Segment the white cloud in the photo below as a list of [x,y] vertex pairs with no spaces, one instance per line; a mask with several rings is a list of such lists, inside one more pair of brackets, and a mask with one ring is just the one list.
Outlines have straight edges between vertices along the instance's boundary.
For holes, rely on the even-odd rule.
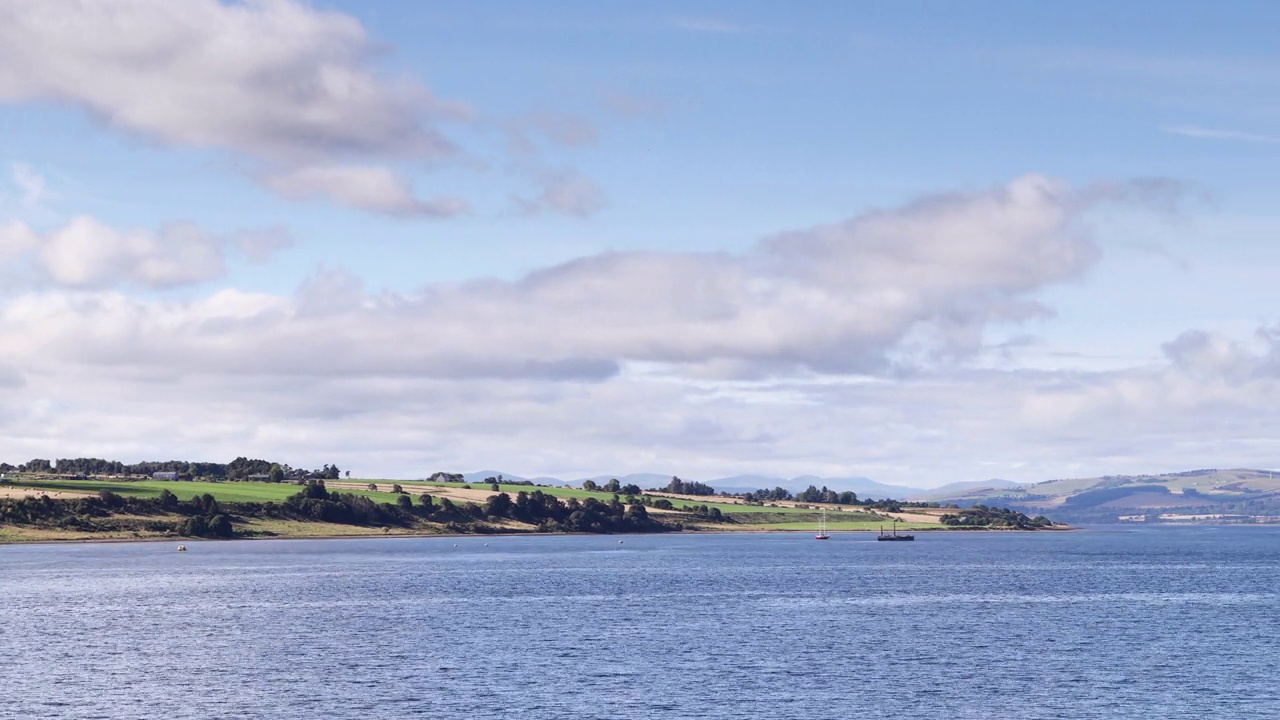
[[[345,158],[377,159],[388,162],[428,160],[450,154],[454,148],[437,127],[441,120],[465,116],[470,110],[458,104],[438,100],[418,82],[385,76],[375,66],[376,47],[355,18],[335,12],[318,10],[293,0],[254,0],[244,3],[224,3],[217,0],[45,0],[39,3],[0,1],[0,102],[51,101],[82,106],[107,125],[172,145],[224,149],[249,157],[277,173]],[[359,208],[378,210],[384,206],[355,191],[325,193],[341,203],[354,196]]]
[[16,220],[0,226],[0,267],[5,267],[25,256],[40,245],[40,237],[31,227]]
[[58,229],[42,235],[24,223],[16,222],[0,228],[0,268],[11,268],[26,259],[52,282],[63,287],[86,289],[104,288],[127,284],[150,289],[160,289],[203,282],[225,275],[227,248],[236,248],[252,261],[261,261],[271,252],[287,245],[291,240],[280,230],[225,237],[211,236],[188,224],[172,224],[156,232],[139,229],[118,231],[89,216],[80,216]]
[[427,201],[417,198],[406,180],[386,167],[376,166],[310,166],[284,173],[267,176],[264,183],[285,197],[292,199],[323,197],[354,208],[396,215],[420,215],[447,217],[463,213],[468,207],[466,201],[456,198],[439,198]]
[[88,3],[71,0],[47,0],[38,3],[0,2],[0,98],[16,101],[47,99],[81,104],[111,125],[178,145],[234,148],[256,156],[283,159],[326,157],[334,152],[426,156],[443,152],[448,146],[427,122],[445,109],[420,85],[381,77],[372,64],[373,45],[356,19],[335,12],[319,11],[292,0],[264,0],[231,4],[210,0],[102,0]]
[[1173,134],[1196,138],[1209,139],[1231,140],[1267,144],[1280,144],[1280,135],[1263,134],[1230,130],[1212,129],[1195,126],[1172,126],[1163,128],[1164,131]]
[[[98,267],[109,267],[136,285],[207,276],[216,264],[196,231],[114,231],[87,219],[45,236],[17,224],[0,229],[0,244],[44,263],[44,249],[68,245],[54,266],[71,289],[28,289],[0,302],[0,368],[12,387],[0,395],[0,422],[14,454],[227,458],[246,453],[404,477],[485,466],[530,473],[669,471],[704,478],[735,472],[865,474],[884,480],[924,484],[999,476],[1025,480],[1154,469],[1240,463],[1266,464],[1260,441],[1280,427],[1280,331],[1265,328],[1251,344],[1191,331],[1165,345],[1166,362],[1118,372],[980,371],[967,362],[989,326],[1049,311],[1035,302],[1041,288],[1079,278],[1099,257],[1085,221],[1097,202],[1135,200],[1125,185],[1077,188],[1033,175],[984,192],[945,196],[767,239],[748,254],[610,253],[547,268],[515,282],[491,280],[432,285],[410,294],[372,293],[341,271],[321,272],[291,295],[223,290],[201,297],[127,297]],[[111,250],[104,257],[79,266],[72,260],[95,252],[91,240]],[[230,253],[238,244],[230,237],[213,246]],[[196,246],[171,252],[166,241]]]
[[[347,376],[374,374],[457,376],[603,378],[627,363],[644,362],[701,368],[715,362],[750,374],[755,366],[773,372],[884,372],[896,365],[927,366],[978,351],[983,327],[996,322],[1015,322],[1047,311],[1033,299],[1039,288],[1078,277],[1098,256],[1079,219],[1102,195],[1092,189],[1079,192],[1045,178],[1030,176],[987,192],[934,198],[902,208],[772,238],[745,255],[686,253],[610,253],[547,268],[515,282],[485,281],[427,287],[419,293],[368,295],[355,284],[325,276],[293,297],[274,297],[257,311],[220,316],[222,296],[182,306],[119,298],[106,303],[77,299],[75,313],[30,314],[43,301],[33,297],[26,313],[0,312],[0,331],[13,335],[59,333],[76,339],[76,361],[92,363],[98,353],[114,357],[121,342],[141,351],[146,362],[219,372],[298,372]],[[46,239],[40,260],[57,281],[81,287],[127,279],[150,287],[194,281],[221,273],[220,246],[187,227],[161,233],[119,233],[84,218]],[[278,346],[271,363],[245,348]],[[162,338],[149,332],[159,322],[169,328]],[[102,327],[121,327],[120,338],[100,331]],[[93,341],[78,340],[93,328]]]
[[35,171],[29,166],[23,163],[12,163],[11,172],[14,183],[18,186],[21,192],[20,204],[24,210],[31,211],[39,208],[47,197],[45,178]]

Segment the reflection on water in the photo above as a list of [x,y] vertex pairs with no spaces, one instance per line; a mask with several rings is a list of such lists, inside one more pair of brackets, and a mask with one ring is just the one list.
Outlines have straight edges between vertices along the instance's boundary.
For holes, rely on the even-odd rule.
[[1280,717],[1280,692],[1271,675],[1280,653],[1280,528],[1177,528],[1042,534],[922,534],[914,544],[885,546],[862,534],[839,534],[825,544],[801,535],[627,536],[624,550],[610,537],[557,537],[190,543],[187,554],[157,543],[0,547],[5,617],[0,626],[0,718],[746,718],[850,715],[940,718],[1191,718],[1213,713],[1249,718]]

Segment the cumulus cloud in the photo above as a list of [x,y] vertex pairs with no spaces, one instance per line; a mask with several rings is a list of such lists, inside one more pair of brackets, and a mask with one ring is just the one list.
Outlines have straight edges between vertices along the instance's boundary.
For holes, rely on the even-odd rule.
[[438,217],[448,217],[467,211],[467,202],[457,198],[418,199],[406,180],[389,169],[381,166],[310,166],[284,173],[267,176],[264,183],[287,198],[296,199],[323,197],[354,208],[396,215],[422,215]]
[[0,268],[15,262],[39,246],[41,237],[27,224],[19,221],[13,221],[0,226]]
[[[227,149],[281,172],[348,157],[424,161],[450,154],[454,147],[438,128],[440,120],[467,115],[468,108],[438,99],[418,82],[385,76],[375,66],[375,46],[356,19],[336,12],[318,10],[293,0],[254,0],[244,3],[224,3],[217,0],[50,0],[34,3],[0,1],[0,102],[51,101],[81,106],[108,125],[172,145]],[[399,212],[408,201],[371,200],[359,191],[347,189],[322,194],[341,203],[353,197],[358,208]]]
[[0,228],[0,267],[11,267],[23,259],[29,262],[55,284],[68,288],[93,289],[127,284],[150,289],[160,289],[203,282],[225,275],[227,248],[236,248],[252,261],[262,261],[273,251],[289,244],[290,239],[284,231],[274,230],[227,237],[210,235],[189,224],[172,224],[156,232],[139,229],[120,231],[87,216],[79,216],[61,228],[42,235],[20,221]]
[[259,0],[238,5],[209,0],[105,0],[89,3],[66,0],[0,3],[0,97],[9,100],[52,100],[81,104],[112,125],[178,145],[237,148],[258,156],[284,158],[327,156],[332,152],[429,155],[444,151],[448,144],[424,121],[445,108],[419,85],[382,78],[373,68],[371,42],[356,19],[334,12],[319,11],[292,0]]
[[[634,362],[707,367],[768,368],[770,372],[881,373],[899,365],[924,366],[966,356],[980,348],[982,328],[996,322],[1016,322],[1048,311],[1034,300],[1038,289],[1078,277],[1099,257],[1080,220],[1100,195],[1091,189],[1077,191],[1044,177],[1030,176],[985,192],[946,196],[767,239],[753,251],[739,255],[696,253],[608,253],[547,268],[514,282],[490,280],[431,286],[413,294],[368,294],[348,279],[339,292],[304,289],[294,296],[252,296],[229,291],[180,306],[126,298],[74,299],[74,312],[57,296],[33,296],[0,311],[0,333],[47,338],[49,354],[62,352],[59,337],[69,338],[79,362],[91,362],[97,351],[114,357],[114,342],[126,342],[151,362],[222,372],[304,372],[317,374],[603,378]],[[218,270],[216,252],[189,229],[162,236],[116,234],[82,220],[48,239],[40,260],[64,284],[83,287],[121,275],[150,286],[195,279]],[[270,358],[246,348],[275,347]],[[101,332],[102,327],[120,327],[120,338]],[[81,340],[92,327],[93,342]]]
[[[1170,469],[1261,460],[1280,424],[1280,331],[1270,326],[1249,341],[1193,330],[1169,341],[1159,364],[1106,372],[983,369],[965,360],[982,344],[983,328],[1049,312],[1035,301],[1040,289],[1085,274],[1100,255],[1084,222],[1098,202],[1134,202],[1133,188],[1075,188],[1033,175],[987,191],[943,196],[772,237],[747,253],[607,253],[543,269],[518,280],[434,284],[412,293],[376,293],[340,270],[322,270],[291,294],[223,290],[202,296],[130,297],[116,286],[204,278],[218,266],[213,254],[241,252],[236,237],[214,242],[189,228],[153,232],[110,230],[87,218],[46,234],[16,223],[0,228],[0,249],[62,279],[66,287],[11,291],[0,304],[0,425],[26,454],[231,457],[248,452],[305,464],[339,463],[401,476],[492,465],[527,472],[664,470],[705,477],[724,472],[855,474],[919,484],[997,476],[1024,479],[1150,470],[1153,456]],[[195,405],[201,418],[176,429],[166,418]]]

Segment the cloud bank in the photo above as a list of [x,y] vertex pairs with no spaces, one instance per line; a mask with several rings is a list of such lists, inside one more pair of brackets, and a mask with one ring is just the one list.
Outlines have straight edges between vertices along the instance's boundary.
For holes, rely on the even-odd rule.
[[[89,364],[97,354],[115,358],[121,341],[158,363],[219,372],[307,372],[342,375],[525,376],[600,379],[629,362],[698,366],[714,364],[750,375],[762,372],[883,373],[898,365],[923,365],[979,351],[983,329],[992,323],[1019,321],[1049,312],[1033,299],[1040,287],[1075,279],[1099,257],[1079,218],[1105,194],[1077,191],[1045,177],[1028,176],[987,192],[935,197],[909,206],[773,237],[744,255],[638,252],[597,255],[541,270],[515,282],[488,280],[426,287],[416,294],[367,294],[349,278],[319,276],[291,296],[259,295],[227,290],[177,306],[115,295],[67,298],[56,294],[34,294],[0,311],[0,329],[21,337],[46,337],[42,352],[58,354],[59,337],[74,338],[75,356]],[[153,288],[205,279],[221,272],[220,245],[184,226],[157,233],[116,233],[85,218],[42,239],[38,263],[63,287],[91,287],[123,279]],[[20,226],[9,246],[32,241]],[[86,330],[119,327],[120,337]],[[272,348],[269,353],[246,352],[250,348]]]
[[922,485],[995,476],[1022,479],[1148,470],[1153,456],[1167,469],[1262,456],[1280,416],[1280,330],[1266,328],[1246,342],[1192,329],[1164,345],[1164,359],[1150,366],[1103,372],[980,369],[986,329],[1052,313],[1037,300],[1043,288],[1076,281],[1098,262],[1101,251],[1089,233],[1089,217],[1107,203],[1131,204],[1169,188],[1149,183],[1072,187],[1046,177],[1028,176],[986,191],[950,194],[771,237],[740,254],[660,252],[602,254],[542,269],[516,281],[485,280],[429,285],[413,293],[372,293],[343,271],[319,272],[291,294],[225,289],[200,293],[130,295],[130,288],[161,289],[215,277],[230,257],[264,257],[282,241],[269,233],[217,238],[188,227],[117,230],[85,216],[48,232],[17,223],[0,228],[0,262],[7,272],[39,276],[4,296],[0,309],[0,427],[21,455],[189,456],[219,459],[249,453],[404,477],[484,466],[529,473],[668,471],[700,477],[746,472],[831,475],[856,474]]

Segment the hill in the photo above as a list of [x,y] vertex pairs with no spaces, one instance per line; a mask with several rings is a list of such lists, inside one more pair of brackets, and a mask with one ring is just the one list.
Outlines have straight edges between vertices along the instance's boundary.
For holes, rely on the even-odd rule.
[[964,506],[979,504],[1007,506],[1029,514],[1049,514],[1056,519],[1073,523],[1138,522],[1280,522],[1280,476],[1270,470],[1238,469],[1201,469],[1153,475],[1120,475],[1085,478],[1065,478],[1009,487],[980,483],[981,487],[942,489],[928,493],[927,499]]

